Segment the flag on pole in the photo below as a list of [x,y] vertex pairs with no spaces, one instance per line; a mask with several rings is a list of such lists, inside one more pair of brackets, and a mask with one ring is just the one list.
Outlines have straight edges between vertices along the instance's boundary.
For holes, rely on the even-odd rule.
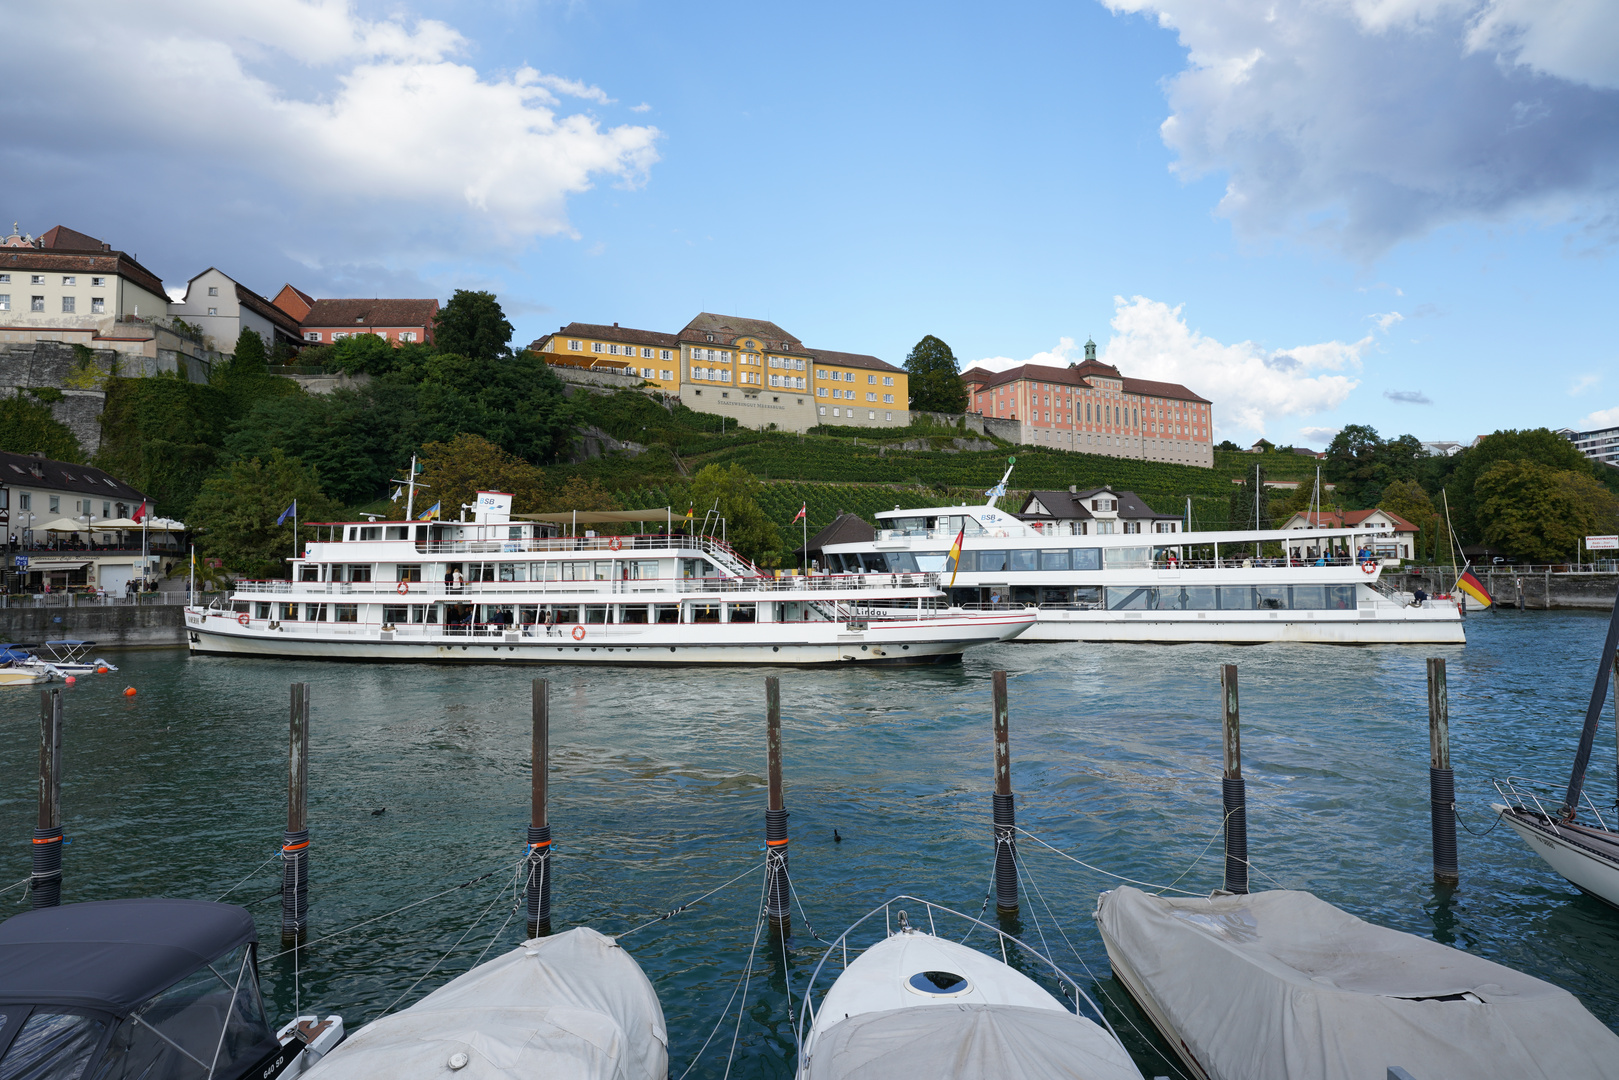
[[435,502],[432,506],[427,509],[417,516],[417,520],[429,520],[437,517],[440,510],[441,502]]
[[950,559],[952,572],[951,587],[954,587],[957,572],[961,556],[965,530],[964,525],[948,552],[948,558]]
[[289,516],[296,517],[297,511],[297,503],[295,498],[292,503],[279,516],[276,521],[277,526],[282,525]]
[[807,502],[801,504],[801,509],[792,520],[792,523],[796,523],[800,520],[805,518],[807,514]]
[[390,501],[395,502],[399,501],[404,492],[402,487],[396,487],[396,488],[391,497]]
[[1455,583],[1457,587],[1486,608],[1493,604],[1493,599],[1485,587],[1475,576],[1471,574],[1470,569],[1465,568]]
[[146,501],[143,501],[139,508],[132,514],[132,520],[140,524],[144,519],[148,512],[148,506]]
[[985,492],[987,498],[998,498],[1006,496],[1006,487],[1004,483],[999,483],[994,487]]

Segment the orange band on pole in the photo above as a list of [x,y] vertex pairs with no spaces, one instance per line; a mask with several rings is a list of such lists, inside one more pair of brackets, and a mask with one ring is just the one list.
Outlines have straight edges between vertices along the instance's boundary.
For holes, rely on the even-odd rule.
[[790,841],[786,838],[778,840],[766,840],[767,846],[771,847],[787,845]]
[[302,850],[308,847],[310,842],[307,840],[301,843],[293,845],[283,845],[282,852],[292,852]]
[[531,851],[536,849],[549,847],[551,844],[551,840],[545,840],[536,843],[530,844]]
[[42,844],[57,843],[61,842],[63,838],[60,835],[55,837],[43,838],[35,838],[31,841],[36,844]]

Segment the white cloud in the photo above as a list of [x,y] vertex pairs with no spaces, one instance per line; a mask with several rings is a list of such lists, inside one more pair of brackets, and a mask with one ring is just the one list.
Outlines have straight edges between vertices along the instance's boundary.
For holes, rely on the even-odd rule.
[[1368,316],[1378,327],[1382,331],[1386,333],[1392,326],[1404,320],[1404,316],[1396,311]]
[[1188,66],[1167,84],[1171,112],[1160,133],[1178,157],[1173,169],[1187,178],[1223,173],[1227,184],[1219,208],[1245,238],[1289,234],[1371,259],[1402,240],[1458,220],[1496,220],[1527,214],[1553,219],[1610,223],[1619,186],[1619,130],[1610,122],[1619,101],[1608,89],[1619,84],[1619,26],[1610,0],[1102,0],[1112,11],[1148,13],[1176,33],[1188,52]]
[[1026,363],[1058,367],[1066,367],[1083,359],[1082,350],[1071,337],[1061,337],[1053,349],[1038,352],[1025,359],[1017,359],[1001,356],[985,358],[968,365],[962,369],[977,367],[992,372],[1000,372]]
[[1616,407],[1592,412],[1580,420],[1575,426],[1577,430],[1592,430],[1619,426],[1619,406]]
[[1329,444],[1341,429],[1334,427],[1306,426],[1298,429],[1298,433],[1307,441],[1312,443]]
[[1578,396],[1588,389],[1600,383],[1602,379],[1601,374],[1591,373],[1586,373],[1575,378],[1572,383],[1568,392],[1570,396]]
[[1433,401],[1420,391],[1384,391],[1383,397],[1391,402],[1406,404],[1433,405]]
[[605,180],[633,188],[658,159],[656,127],[607,124],[559,106],[564,96],[604,106],[614,103],[601,88],[525,66],[509,72],[482,72],[459,58],[468,44],[458,31],[437,20],[367,20],[346,0],[270,0],[222,5],[204,0],[159,0],[141,5],[66,1],[17,7],[8,16],[8,75],[14,85],[52,88],[12,102],[22,122],[11,121],[0,154],[0,186],[10,191],[59,188],[62,197],[37,196],[42,228],[60,222],[107,233],[83,208],[96,206],[123,230],[103,238],[122,247],[144,243],[160,221],[210,237],[223,231],[252,260],[256,245],[273,244],[281,260],[318,268],[349,260],[411,261],[514,249],[536,237],[572,234],[566,202]]

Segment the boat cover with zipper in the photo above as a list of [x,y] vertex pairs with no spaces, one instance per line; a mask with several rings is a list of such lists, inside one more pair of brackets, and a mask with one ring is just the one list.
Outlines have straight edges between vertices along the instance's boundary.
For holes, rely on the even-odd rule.
[[613,939],[581,926],[550,938],[537,938],[454,979],[410,1007],[366,1025],[304,1073],[303,1080],[394,1080],[422,1076],[453,1076],[457,1080],[538,1080],[563,1076],[575,1080],[663,1080],[667,1075],[667,1038],[662,1010],[654,989],[639,965]]
[[1537,978],[1423,938],[1365,922],[1304,891],[1277,891],[1205,898],[1168,898],[1122,887],[1102,894],[1095,913],[1116,974],[1126,982],[1173,1046],[1212,1080],[1380,1080],[1393,1065],[1422,1080],[1565,1080],[1569,1077],[1619,1078],[1619,1039],[1569,992]]

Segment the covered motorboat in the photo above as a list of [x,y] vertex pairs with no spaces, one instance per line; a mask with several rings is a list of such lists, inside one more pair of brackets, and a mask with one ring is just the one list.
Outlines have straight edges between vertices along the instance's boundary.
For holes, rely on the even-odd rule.
[[667,1038],[662,1010],[653,987],[641,968],[613,939],[582,926],[553,937],[535,939],[460,976],[409,1007],[365,1026],[303,1075],[309,1080],[400,1080],[408,1077],[452,1075],[458,1080],[537,1080],[561,1076],[576,1080],[664,1080],[667,1076]]
[[[267,1021],[257,979],[255,926],[250,913],[238,906],[190,900],[136,899],[74,904],[25,912],[0,923],[0,1077],[48,1080],[273,1080],[304,1057],[303,1041],[279,1042]],[[326,1027],[330,1042],[341,1036],[341,1023],[334,1017]]]
[[1000,960],[911,925],[904,910],[899,912],[897,930],[858,954],[826,992],[803,1044],[798,1076],[803,1080],[883,1080],[904,1075],[952,1080],[1141,1080],[1141,1074],[1111,1031],[1073,1012],[1033,980]]
[[90,655],[96,644],[94,640],[72,639],[47,640],[30,647],[35,650],[30,662],[53,668],[58,674],[75,676],[93,673],[103,670],[116,672],[118,667],[99,657],[90,660]]
[[1169,898],[1124,886],[1101,895],[1095,913],[1115,974],[1189,1069],[1200,1080],[1365,1080],[1384,1077],[1395,1066],[1422,1080],[1517,1080],[1619,1077],[1619,1039],[1571,994],[1547,982],[1429,940],[1365,922],[1304,891],[1278,891],[1204,898]]
[[[1551,809],[1544,804],[1527,781],[1512,776],[1494,783],[1504,802],[1491,805],[1506,823],[1556,871],[1581,890],[1619,908],[1619,833],[1605,820],[1583,790],[1603,706],[1607,700],[1611,670],[1619,660],[1619,598],[1616,598],[1569,780],[1561,801],[1550,797]],[[1580,821],[1582,807],[1588,818]]]

